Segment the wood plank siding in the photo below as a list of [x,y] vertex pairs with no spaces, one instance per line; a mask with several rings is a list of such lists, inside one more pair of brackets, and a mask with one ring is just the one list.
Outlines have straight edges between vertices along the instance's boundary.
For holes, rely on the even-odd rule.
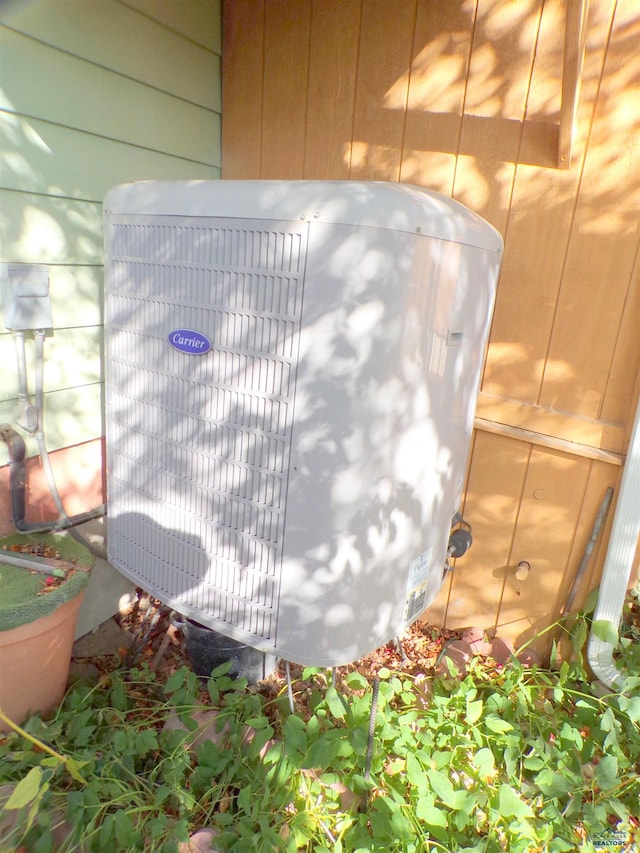
[[[48,264],[54,328],[45,345],[45,427],[49,450],[77,447],[77,453],[61,451],[58,462],[60,491],[73,512],[80,493],[91,506],[102,487],[102,326],[103,252],[102,203],[105,193],[116,184],[132,180],[218,178],[220,174],[221,70],[221,10],[217,0],[91,0],[8,0],[0,5],[0,262]],[[18,385],[14,343],[0,318],[0,423],[16,424]],[[0,441],[0,533],[9,531],[7,448]],[[39,487],[34,466],[29,505],[41,517],[55,516],[46,487]],[[87,442],[94,448],[89,479]],[[28,440],[28,455],[35,455],[35,442]]]
[[[640,16],[637,3],[612,0],[572,0],[567,29],[567,0],[472,0],[464,4],[438,0],[225,0],[223,7],[223,102],[222,157],[224,178],[363,179],[411,182],[437,190],[461,201],[491,222],[505,237],[505,253],[479,405],[463,512],[475,531],[475,545],[451,575],[426,618],[452,628],[477,624],[521,644],[555,620],[566,598],[608,485],[617,488],[640,387]],[[601,573],[612,512],[573,605],[579,607]],[[522,559],[532,564],[528,577],[518,581],[514,570]]]

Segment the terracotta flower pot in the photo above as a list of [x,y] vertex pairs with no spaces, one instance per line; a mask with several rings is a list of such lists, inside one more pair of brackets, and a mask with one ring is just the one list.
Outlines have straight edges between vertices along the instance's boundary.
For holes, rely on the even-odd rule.
[[[26,624],[6,631],[0,631],[0,708],[13,721],[19,724],[32,712],[48,713],[60,703],[66,690],[76,623],[79,609],[84,597],[84,588],[75,598],[62,605],[48,615]],[[0,720],[0,732],[9,730]]]
[[[94,559],[88,550],[70,537],[50,534],[18,534],[0,540],[0,653],[0,708],[9,719],[20,725],[30,713],[47,713],[59,704],[66,690],[77,618]],[[62,582],[56,582],[47,572],[10,563],[13,558],[28,559],[30,555],[41,554],[65,566],[66,575],[60,575]],[[8,730],[6,724],[0,722],[0,732]]]

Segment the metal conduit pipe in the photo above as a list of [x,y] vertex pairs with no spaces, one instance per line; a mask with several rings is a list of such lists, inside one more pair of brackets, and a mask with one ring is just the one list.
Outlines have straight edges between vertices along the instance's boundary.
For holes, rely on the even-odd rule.
[[[622,475],[620,489],[610,539],[604,564],[598,599],[593,619],[594,623],[602,621],[610,622],[617,634],[620,626],[623,608],[640,532],[640,404],[639,400],[626,459]],[[596,636],[592,629],[589,640],[587,653],[590,666],[596,677],[611,689],[620,688],[626,674],[616,666],[613,657],[615,645]]]
[[43,381],[44,365],[44,346],[45,330],[35,330],[35,359],[36,369],[35,392],[35,401],[37,426],[34,433],[48,486],[55,505],[60,515],[60,519],[68,522],[69,520],[58,490],[46,445],[43,428],[44,408],[44,385]]

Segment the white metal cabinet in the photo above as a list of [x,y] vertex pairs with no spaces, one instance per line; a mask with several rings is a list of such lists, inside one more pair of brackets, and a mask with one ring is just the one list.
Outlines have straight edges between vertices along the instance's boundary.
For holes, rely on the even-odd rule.
[[502,249],[501,238],[488,224],[455,202],[421,188],[385,183],[223,181],[178,183],[147,182],[114,188],[105,199],[106,266],[107,440],[110,559],[124,574],[182,613],[233,638],[302,664],[335,665],[347,663],[399,634],[433,600],[441,584],[452,516],[458,510]]

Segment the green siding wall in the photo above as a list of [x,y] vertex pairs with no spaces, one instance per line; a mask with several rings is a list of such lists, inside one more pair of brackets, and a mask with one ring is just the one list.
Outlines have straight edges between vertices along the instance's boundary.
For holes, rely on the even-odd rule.
[[[0,261],[49,264],[54,331],[45,348],[45,409],[47,444],[51,450],[99,437],[102,433],[102,201],[107,190],[120,182],[148,179],[203,179],[220,177],[221,40],[219,0],[9,0],[0,6]],[[15,423],[17,387],[13,339],[6,331],[0,314],[0,422]],[[7,461],[6,447],[0,442],[0,466]]]

